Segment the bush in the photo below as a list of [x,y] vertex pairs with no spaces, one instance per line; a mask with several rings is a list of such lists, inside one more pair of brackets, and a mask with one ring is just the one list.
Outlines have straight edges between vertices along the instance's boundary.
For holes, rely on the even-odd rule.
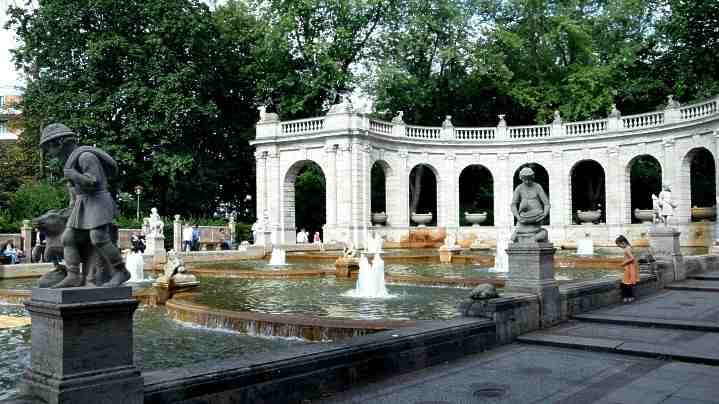
[[15,192],[9,194],[8,203],[8,208],[0,213],[0,229],[4,232],[19,232],[22,224],[23,220],[32,219],[41,215],[50,209],[59,208],[64,208],[68,206],[68,193],[64,186],[57,184],[53,184],[46,182],[23,183]]

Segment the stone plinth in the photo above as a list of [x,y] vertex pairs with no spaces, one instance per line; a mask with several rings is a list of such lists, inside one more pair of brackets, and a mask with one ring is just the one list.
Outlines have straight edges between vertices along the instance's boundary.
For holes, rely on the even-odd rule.
[[148,239],[147,251],[153,256],[153,266],[157,268],[162,267],[166,263],[167,259],[167,253],[164,246],[164,236],[160,235],[150,235]]
[[682,254],[681,254],[679,237],[681,233],[672,227],[660,226],[653,226],[649,233],[649,241],[651,250],[654,257],[657,261],[666,263],[663,265],[658,265],[662,272],[660,275],[663,283],[670,283],[674,281],[684,280],[686,277],[686,272]]
[[457,247],[450,247],[442,246],[439,250],[439,257],[441,263],[452,263],[452,257],[461,253],[461,248]]
[[36,288],[32,290],[32,297],[25,305],[31,316],[31,365],[21,379],[20,390],[24,396],[34,396],[49,404],[68,403],[106,403],[139,404],[143,403],[143,380],[133,361],[133,314],[139,303],[131,295],[131,288],[125,286],[116,288],[91,288],[87,287],[60,289]]
[[511,293],[530,293],[538,295],[540,303],[541,323],[542,327],[546,327],[558,322],[560,318],[560,306],[558,284],[554,276],[554,257],[555,249],[552,243],[540,243],[527,242],[523,243],[510,243],[507,249],[509,271],[507,277],[505,291]]

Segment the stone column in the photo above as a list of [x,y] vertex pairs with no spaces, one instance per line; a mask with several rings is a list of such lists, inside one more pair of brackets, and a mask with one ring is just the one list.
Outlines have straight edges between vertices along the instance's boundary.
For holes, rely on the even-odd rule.
[[31,257],[33,239],[32,238],[32,228],[30,220],[23,220],[22,222],[21,233],[22,245],[20,246],[27,257]]
[[[677,156],[675,156],[674,139],[665,137],[662,141],[664,155],[663,157],[664,163],[662,167],[662,184],[671,184],[674,202],[678,205],[675,211],[675,217],[668,219],[678,224],[690,223],[691,219],[691,190],[689,177],[682,179],[681,170],[677,173],[677,163],[681,169],[681,160],[677,161]],[[683,186],[679,186],[680,182],[687,185]]]
[[267,173],[267,151],[255,151],[256,175],[256,195],[255,199],[256,215],[257,220],[261,220],[263,213],[267,207],[267,194],[270,180]]
[[351,230],[352,216],[352,187],[353,183],[352,174],[352,146],[349,142],[339,146],[340,155],[338,159],[341,165],[338,176],[343,181],[339,181],[337,185],[338,201],[337,211],[338,223],[341,232],[347,237],[352,238]]
[[324,239],[327,243],[336,238],[335,233],[335,229],[337,225],[337,206],[338,202],[337,193],[337,181],[338,177],[337,168],[337,144],[326,144],[324,150],[327,170],[326,177],[326,223],[324,229]]
[[93,288],[85,287],[60,289],[36,288],[32,290],[32,298],[24,304],[31,316],[31,357],[30,366],[22,377],[19,388],[22,395],[36,397],[49,404],[93,403],[143,404],[143,379],[133,360],[133,314],[139,302],[131,296],[131,287],[124,286],[116,288]]
[[280,201],[284,201],[284,197],[281,192],[284,179],[280,170],[280,151],[276,149],[268,154],[269,161],[268,166],[269,177],[271,178],[270,188],[268,193],[267,206],[269,213],[271,237],[271,243],[278,244],[285,242],[284,237],[284,232],[281,225],[284,205],[283,207]]
[[625,213],[627,209],[626,204],[631,202],[626,201],[625,182],[629,179],[625,176],[619,155],[619,149],[615,146],[610,146],[607,150],[608,163],[605,168],[606,169],[605,178],[605,203],[604,210],[609,233],[611,235],[618,235],[621,231],[621,226],[624,221]]
[[509,269],[505,290],[510,293],[529,293],[538,295],[540,303],[540,322],[542,327],[548,327],[560,321],[560,297],[558,289],[558,284],[554,276],[554,257],[555,249],[552,243],[520,242],[518,243],[510,243],[507,250]]
[[182,234],[183,228],[181,218],[179,214],[174,215],[173,230],[173,249],[178,253],[182,251]]
[[440,174],[442,188],[441,192],[442,210],[441,221],[438,219],[438,225],[446,226],[448,233],[459,231],[459,204],[458,181],[458,176],[456,172],[456,156],[454,152],[445,153],[444,168]]
[[[550,225],[553,230],[552,235],[561,239],[566,239],[566,226],[572,224],[571,181],[571,167],[566,167],[563,160],[563,152],[559,150],[552,151],[552,159],[548,171],[550,186],[551,190],[545,190],[549,195],[551,209],[550,210]],[[557,185],[552,186],[552,183],[560,183]]]
[[397,218],[391,219],[394,226],[396,226],[408,228],[410,224],[409,219],[410,219],[409,204],[409,178],[408,151],[405,149],[400,149],[398,153],[399,159],[398,174],[399,178],[398,182],[400,187],[397,191],[399,197],[398,212],[400,213]]

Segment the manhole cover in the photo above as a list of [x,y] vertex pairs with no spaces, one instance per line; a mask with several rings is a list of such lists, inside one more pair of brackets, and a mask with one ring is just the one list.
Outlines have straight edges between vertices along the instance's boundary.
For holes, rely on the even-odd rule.
[[473,396],[479,398],[496,398],[501,397],[505,395],[510,388],[506,385],[496,384],[474,384],[469,386],[473,392]]
[[547,368],[541,367],[525,367],[519,369],[518,372],[522,374],[531,375],[549,374],[552,373],[552,370]]

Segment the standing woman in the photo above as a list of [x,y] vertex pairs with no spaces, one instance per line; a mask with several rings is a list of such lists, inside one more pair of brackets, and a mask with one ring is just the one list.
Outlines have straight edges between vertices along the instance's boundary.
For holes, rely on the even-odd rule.
[[623,303],[629,303],[635,301],[635,286],[638,281],[639,273],[635,258],[632,253],[631,245],[624,235],[619,235],[615,241],[617,246],[623,249],[624,253],[624,260],[622,264],[624,271],[623,278],[621,284],[621,288]]

